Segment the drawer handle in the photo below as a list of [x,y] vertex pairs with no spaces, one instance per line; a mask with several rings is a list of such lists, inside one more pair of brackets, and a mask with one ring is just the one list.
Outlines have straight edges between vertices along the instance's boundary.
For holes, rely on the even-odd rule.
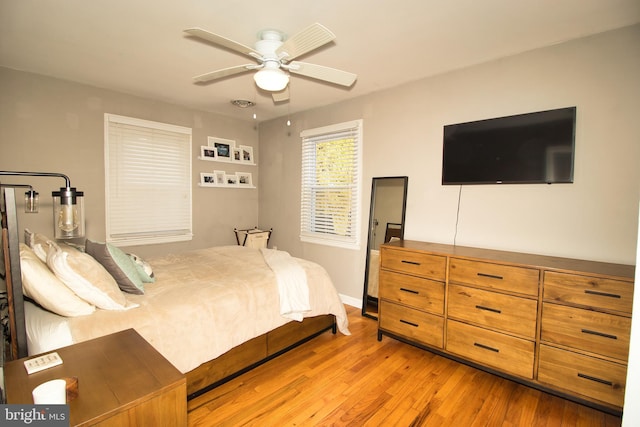
[[401,291],[409,293],[418,295],[419,293],[419,291],[417,291],[405,288],[400,288]]
[[402,319],[400,319],[400,322],[414,327],[419,327],[419,325]]
[[584,374],[578,373],[578,377],[586,379],[592,381],[600,383],[605,385],[612,386],[613,384],[612,382],[595,377]]
[[606,338],[617,340],[617,336],[596,331],[594,331],[586,329],[582,329],[581,331],[582,333],[594,335]]
[[421,265],[419,262],[404,260],[400,261],[403,263],[419,266],[420,265]]
[[474,346],[476,346],[483,349],[489,350],[494,352],[499,353],[499,349],[494,348],[480,343],[474,343]]
[[593,295],[607,297],[620,299],[622,297],[621,296],[616,294],[608,293],[598,291],[588,290],[588,289],[584,291],[584,293]]
[[503,276],[489,274],[477,272],[477,276],[489,278],[500,280],[503,280]]
[[478,309],[493,312],[499,314],[501,314],[501,310],[492,308],[479,305],[474,306]]

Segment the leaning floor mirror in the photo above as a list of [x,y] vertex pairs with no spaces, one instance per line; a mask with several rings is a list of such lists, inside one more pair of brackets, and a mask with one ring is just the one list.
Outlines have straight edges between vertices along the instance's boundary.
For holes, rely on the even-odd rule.
[[408,177],[404,176],[396,177],[374,177],[372,180],[371,199],[369,221],[367,251],[365,269],[362,315],[377,319],[378,309],[378,296],[379,250],[381,244],[388,242],[394,238],[403,238],[404,232]]

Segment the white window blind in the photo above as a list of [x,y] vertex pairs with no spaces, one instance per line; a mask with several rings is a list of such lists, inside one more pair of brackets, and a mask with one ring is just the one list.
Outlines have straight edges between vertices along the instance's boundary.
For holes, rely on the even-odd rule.
[[302,146],[301,240],[305,241],[349,248],[358,250],[360,243],[360,209],[362,148],[362,120],[359,120],[325,127],[308,130],[301,132]]
[[106,193],[106,241],[122,246],[173,242],[192,239],[191,166],[191,129],[183,127],[109,114],[105,114],[105,171]]

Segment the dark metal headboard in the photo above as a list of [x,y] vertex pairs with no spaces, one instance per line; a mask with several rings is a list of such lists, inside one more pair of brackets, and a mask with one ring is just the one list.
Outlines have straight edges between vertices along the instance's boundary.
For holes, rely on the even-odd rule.
[[27,345],[24,304],[21,276],[18,227],[16,207],[15,189],[4,186],[1,190],[0,210],[2,215],[2,240],[5,270],[5,280],[7,291],[10,333],[10,355],[12,359],[22,358],[28,356]]

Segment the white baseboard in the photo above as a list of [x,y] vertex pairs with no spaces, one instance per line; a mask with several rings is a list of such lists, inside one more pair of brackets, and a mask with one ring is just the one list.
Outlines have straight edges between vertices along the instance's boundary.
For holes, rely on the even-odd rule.
[[362,299],[357,299],[346,295],[340,294],[339,295],[339,296],[342,302],[347,305],[361,309],[362,309]]

